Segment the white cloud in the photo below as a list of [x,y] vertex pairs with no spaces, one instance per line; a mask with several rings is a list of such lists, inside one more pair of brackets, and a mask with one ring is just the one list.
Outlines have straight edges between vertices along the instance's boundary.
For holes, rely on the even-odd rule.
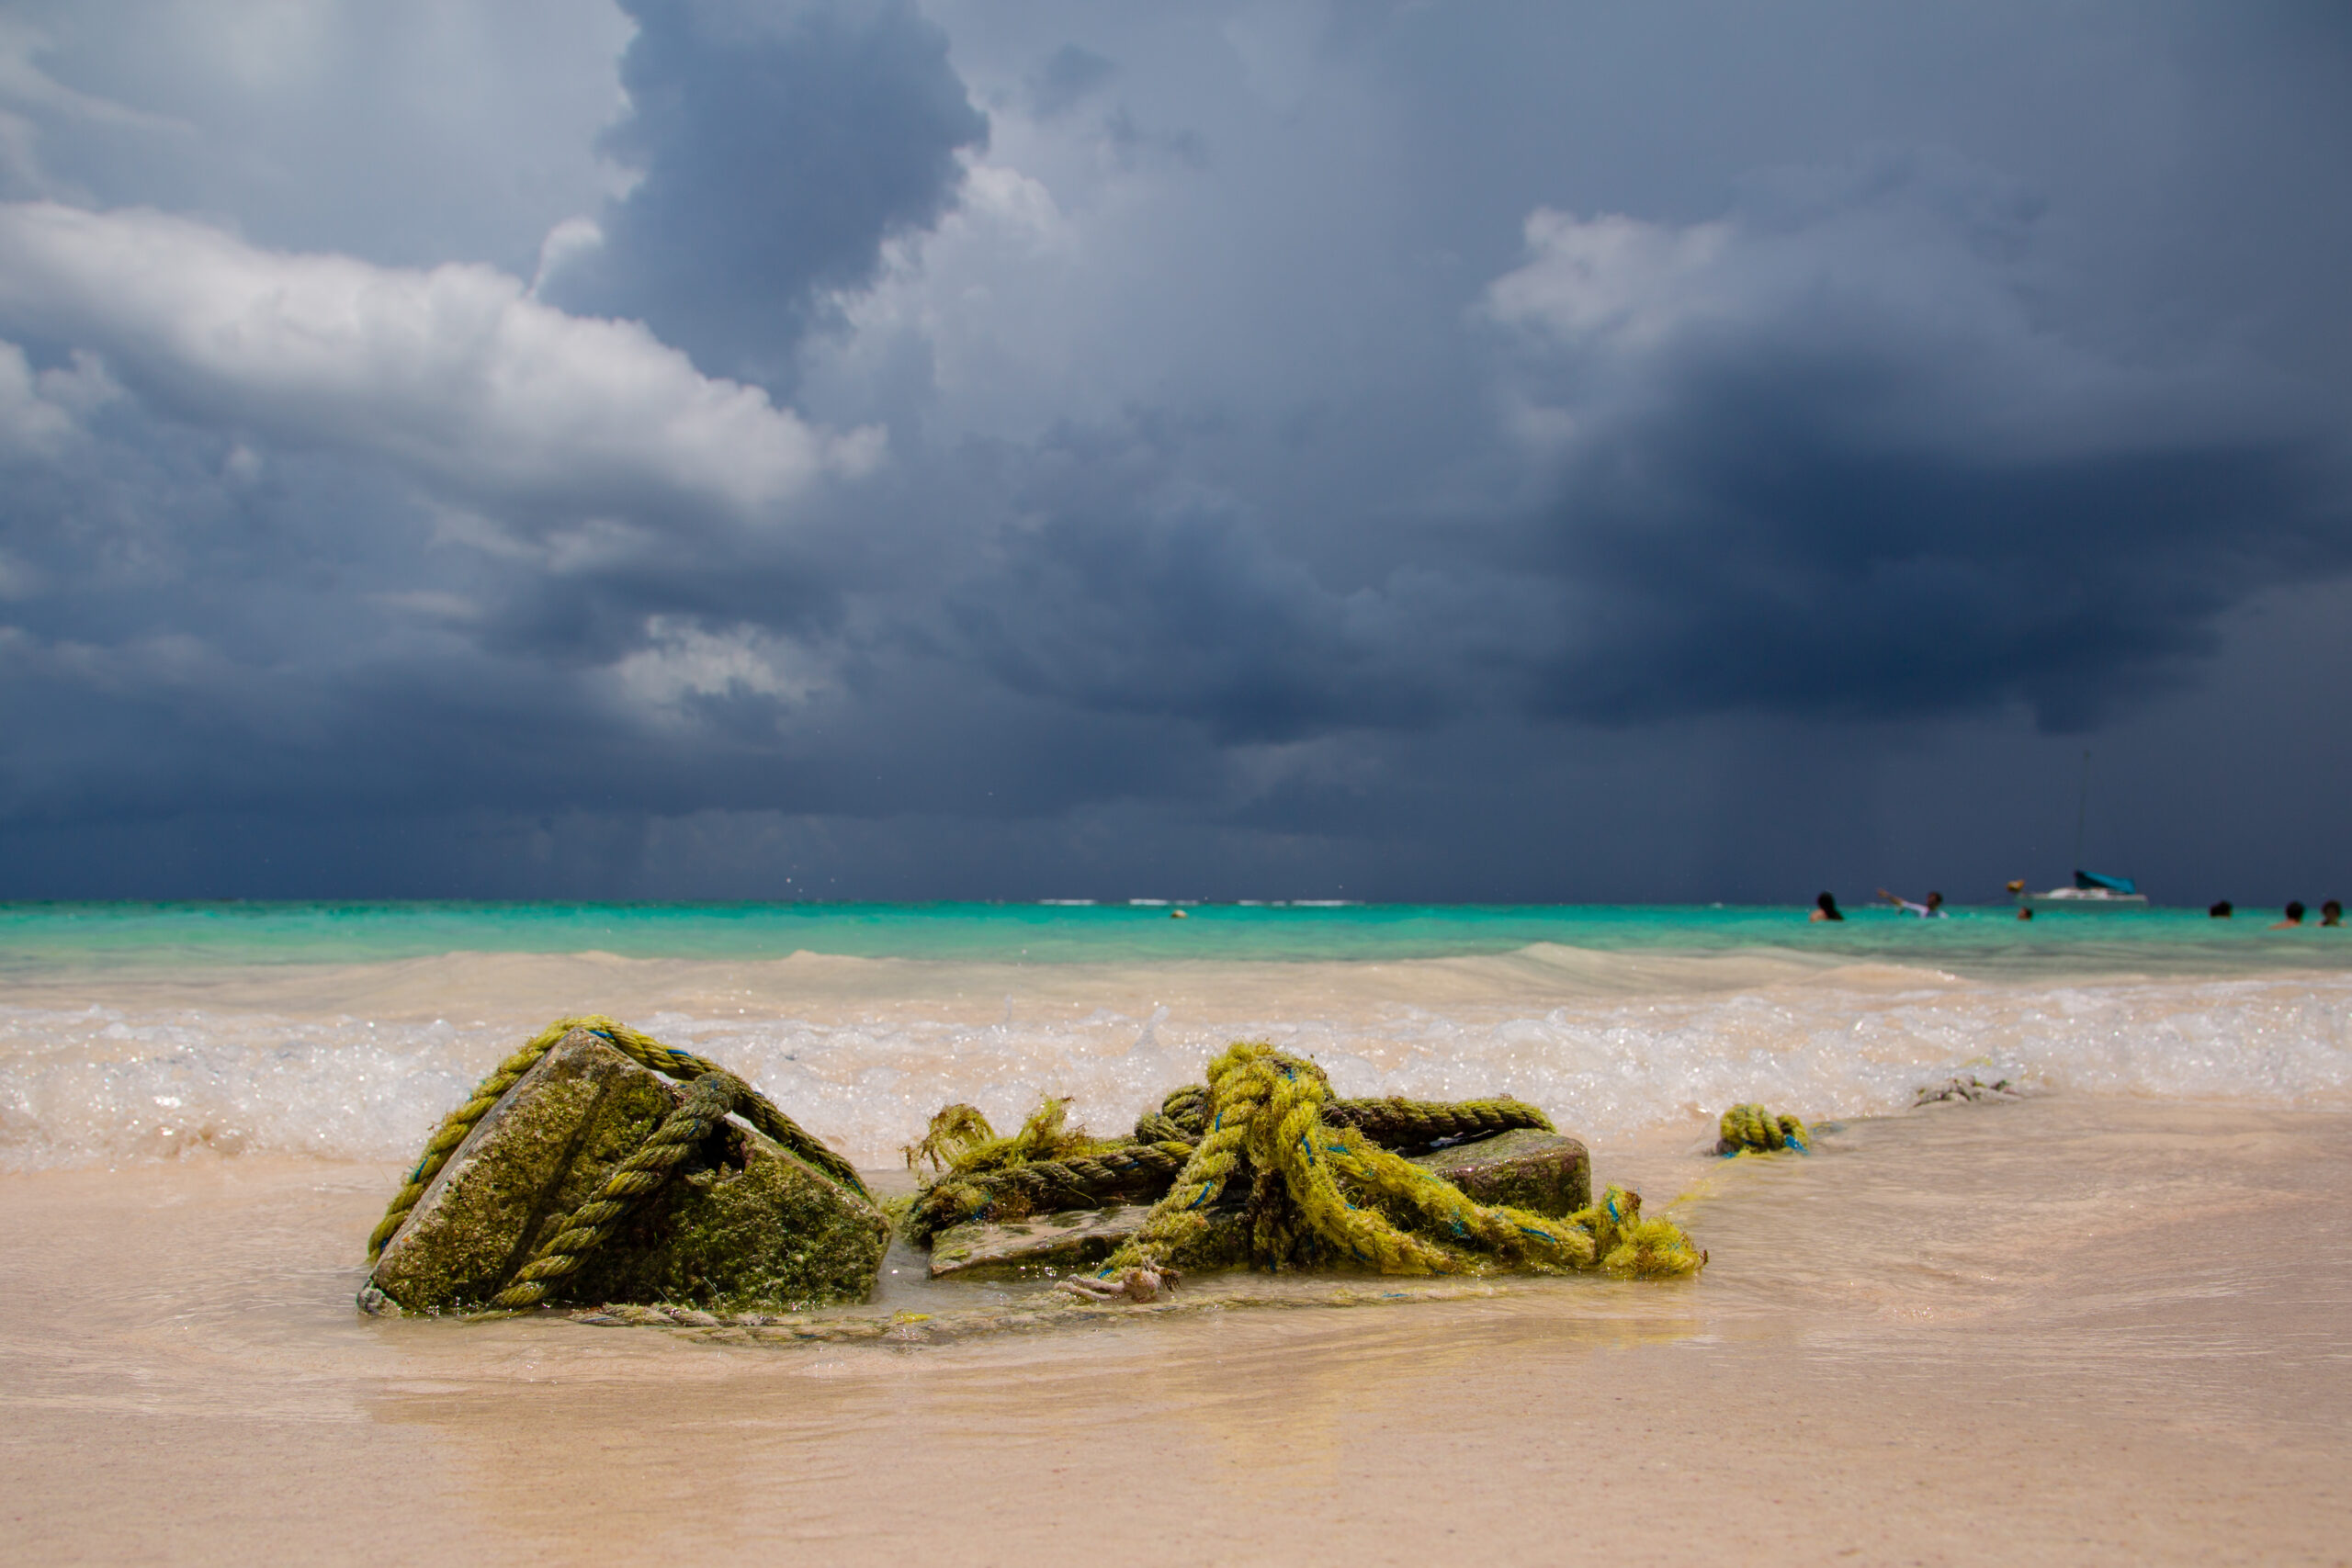
[[71,412],[43,394],[45,389],[38,382],[22,350],[15,344],[0,342],[0,455],[45,455],[52,452],[75,426]]
[[622,692],[634,704],[655,709],[677,710],[691,697],[762,696],[792,705],[802,705],[831,684],[829,676],[818,661],[794,644],[741,625],[714,633],[686,618],[654,615],[645,624],[648,646],[619,660],[612,671]]
[[254,433],[264,439],[373,452],[394,458],[434,485],[480,498],[627,510],[689,502],[763,514],[825,477],[862,475],[881,458],[881,433],[817,430],[752,386],[707,378],[639,323],[574,318],[532,299],[524,281],[483,265],[400,270],[339,255],[271,252],[200,223],[144,209],[96,213],[47,203],[0,205],[0,319],[99,353],[128,383],[167,400],[183,417]]
[[2052,452],[2106,443],[2137,446],[2160,431],[2202,440],[2258,417],[2253,410],[2225,417],[2219,385],[2250,386],[2245,368],[2188,357],[2132,364],[2070,333],[2044,310],[2027,204],[1989,177],[1949,159],[1886,157],[1837,168],[1782,170],[1723,219],[1685,225],[1536,209],[1525,221],[1526,260],[1485,288],[1475,312],[1502,329],[1518,359],[1502,395],[1506,425],[1540,450],[1612,438],[1612,422],[1648,416],[1690,398],[1709,375],[1737,366],[1741,374],[1841,379],[1849,394],[1814,406],[1853,436],[1914,450]]
[[1709,274],[1733,236],[1729,224],[1719,221],[1679,229],[1609,213],[1588,220],[1548,209],[1537,209],[1525,221],[1524,231],[1530,260],[1488,288],[1485,306],[1494,319],[1573,342],[1605,336],[1638,342],[1654,339],[1719,300]]
[[1122,391],[1102,373],[1099,258],[1089,256],[1083,227],[1062,211],[1046,185],[1017,168],[967,155],[958,204],[931,229],[885,243],[881,276],[869,287],[833,299],[850,331],[812,339],[803,355],[813,394],[861,407],[912,362],[919,363],[948,429],[1023,440],[1073,409],[1117,402]]

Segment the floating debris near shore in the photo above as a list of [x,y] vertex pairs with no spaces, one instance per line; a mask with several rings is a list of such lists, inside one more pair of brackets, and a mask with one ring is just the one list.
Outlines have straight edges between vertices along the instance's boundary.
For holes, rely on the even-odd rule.
[[1988,1084],[1973,1076],[1950,1077],[1939,1085],[1922,1087],[1916,1091],[1914,1108],[1941,1103],[1969,1102],[2014,1100],[2021,1097],[2021,1091],[2006,1077]]

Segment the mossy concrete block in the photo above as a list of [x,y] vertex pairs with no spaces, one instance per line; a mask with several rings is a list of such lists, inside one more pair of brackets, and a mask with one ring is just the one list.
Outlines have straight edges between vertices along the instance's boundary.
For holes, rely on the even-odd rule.
[[963,1275],[975,1278],[1042,1276],[1097,1266],[1138,1230],[1150,1207],[1137,1203],[1091,1211],[1071,1211],[1004,1223],[969,1222],[942,1230],[933,1238],[928,1274],[934,1279]]
[[[379,1259],[360,1300],[370,1309],[431,1313],[478,1308],[496,1293],[560,1222],[589,1197],[684,1097],[680,1085],[640,1066],[595,1035],[577,1030],[557,1044],[497,1102],[454,1153]],[[646,1197],[578,1272],[559,1282],[549,1303],[663,1303],[724,1310],[786,1310],[868,1297],[887,1244],[888,1225],[878,1209],[748,1127],[730,1120],[713,1131],[660,1189]]]
[[[1003,1223],[974,1221],[943,1230],[934,1237],[929,1271],[932,1278],[1041,1278],[1096,1267],[1137,1232],[1150,1210],[1148,1204],[1128,1204],[1094,1211],[1076,1211]],[[1507,1204],[1560,1219],[1589,1205],[1589,1161],[1584,1145],[1571,1137],[1523,1128],[1479,1141],[1414,1156],[1413,1163],[1440,1174],[1480,1204]],[[1238,1208],[1211,1211],[1209,1227],[1170,1260],[1184,1269],[1208,1269],[1239,1264],[1248,1255],[1247,1224]]]
[[1442,1176],[1482,1205],[1509,1205],[1559,1219],[1590,1205],[1590,1161],[1585,1146],[1577,1138],[1531,1128],[1512,1130],[1495,1136],[1414,1156],[1413,1163]]

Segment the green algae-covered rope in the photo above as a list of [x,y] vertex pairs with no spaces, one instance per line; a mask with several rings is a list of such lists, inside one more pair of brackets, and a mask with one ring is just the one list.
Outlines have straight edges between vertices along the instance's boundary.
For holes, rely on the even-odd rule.
[[1373,1144],[1388,1150],[1426,1145],[1446,1140],[1483,1137],[1518,1129],[1555,1130],[1550,1120],[1537,1108],[1510,1099],[1445,1102],[1392,1099],[1332,1100],[1322,1108],[1323,1120],[1334,1126],[1354,1126]]
[[1794,1114],[1775,1115],[1760,1103],[1741,1103],[1728,1108],[1720,1118],[1717,1153],[1727,1156],[1747,1153],[1774,1153],[1791,1147],[1801,1153],[1810,1153],[1811,1134]]
[[[1202,1134],[1184,1168],[1137,1233],[1098,1270],[1098,1280],[1130,1270],[1160,1279],[1175,1251],[1209,1224],[1204,1212],[1245,1168],[1253,1174],[1253,1250],[1261,1263],[1281,1266],[1299,1238],[1291,1213],[1325,1244],[1389,1274],[1453,1273],[1476,1269],[1481,1261],[1460,1242],[1521,1268],[1545,1270],[1600,1264],[1614,1272],[1657,1275],[1695,1273],[1706,1259],[1669,1221],[1640,1221],[1636,1197],[1611,1188],[1601,1204],[1562,1221],[1510,1206],[1476,1204],[1451,1183],[1378,1145],[1358,1126],[1334,1126],[1328,1118],[1328,1082],[1320,1069],[1262,1043],[1238,1042],[1209,1066]],[[1404,1231],[1377,1209],[1351,1201],[1341,1178],[1357,1190],[1407,1205],[1449,1241]],[[1162,1113],[1182,1122],[1196,1109],[1171,1097]]]
[[908,1212],[906,1234],[920,1243],[943,1229],[979,1214],[1011,1196],[1019,1195],[1034,1209],[1041,1205],[1096,1207],[1109,1201],[1157,1198],[1184,1167],[1192,1152],[1190,1143],[1171,1142],[1115,1145],[1058,1159],[1039,1160],[984,1172],[945,1176],[927,1186]]
[[[924,1189],[908,1212],[907,1235],[920,1244],[946,1227],[989,1213],[1014,1198],[1029,1212],[1048,1206],[1090,1207],[1158,1198],[1166,1193],[1201,1140],[1209,1107],[1209,1090],[1196,1084],[1174,1091],[1136,1122],[1134,1139],[1100,1143],[1085,1152],[981,1170],[950,1170]],[[1361,1132],[1363,1141],[1383,1149],[1420,1148],[1449,1140],[1482,1137],[1523,1127],[1553,1132],[1551,1121],[1537,1108],[1510,1099],[1446,1102],[1385,1099],[1325,1101],[1321,1112],[1327,1123]],[[952,1136],[979,1115],[967,1107],[950,1106],[934,1118],[934,1131],[944,1126]],[[984,1117],[969,1135],[975,1147],[987,1132]],[[928,1145],[911,1147],[910,1159]]]
[[[1357,1127],[1374,1143],[1389,1149],[1419,1148],[1450,1139],[1482,1137],[1522,1128],[1554,1132],[1554,1124],[1538,1108],[1510,1098],[1458,1101],[1430,1101],[1389,1097],[1376,1099],[1329,1100],[1322,1110],[1326,1122]],[[1204,1128],[1210,1092],[1201,1085],[1190,1085],[1169,1093],[1159,1111],[1147,1113],[1137,1123],[1136,1136],[1142,1141],[1198,1141]]]
[[[498,1066],[475,1089],[469,1100],[446,1117],[430,1139],[419,1161],[369,1237],[367,1260],[373,1265],[453,1153],[500,1099],[557,1043],[575,1029],[587,1029],[648,1069],[688,1084],[717,1069],[714,1065],[604,1015],[584,1015],[556,1020]],[[801,1128],[764,1097],[749,1089],[735,1111],[780,1145],[838,1183],[870,1200],[870,1194],[850,1163]]]
[[539,1304],[556,1280],[576,1271],[645,1195],[654,1191],[752,1090],[732,1074],[714,1068],[695,1079],[684,1100],[627,1159],[615,1168],[595,1194],[552,1231],[527,1263],[492,1303],[492,1311],[522,1311]]

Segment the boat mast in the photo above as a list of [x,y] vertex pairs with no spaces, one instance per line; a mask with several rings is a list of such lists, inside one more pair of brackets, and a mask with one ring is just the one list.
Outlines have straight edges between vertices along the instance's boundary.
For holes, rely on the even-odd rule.
[[2078,873],[2084,864],[2084,848],[2086,816],[2087,790],[2091,754],[2089,749],[2086,748],[2083,754],[2083,768],[2078,804],[2077,828],[2075,841],[2073,867]]

